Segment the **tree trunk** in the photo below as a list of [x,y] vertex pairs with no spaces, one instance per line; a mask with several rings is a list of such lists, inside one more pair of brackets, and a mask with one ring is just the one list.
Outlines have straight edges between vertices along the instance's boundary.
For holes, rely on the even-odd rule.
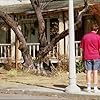
[[24,66],[29,67],[29,66],[33,66],[33,63],[32,58],[29,53],[28,48],[27,48],[25,39],[19,27],[18,28],[18,23],[13,20],[9,15],[1,11],[0,12],[0,16],[5,22],[8,26],[10,26],[15,33],[17,37],[20,42],[19,50],[21,50],[24,61]]
[[[40,45],[40,49],[37,55],[41,55],[40,52],[45,48],[48,43],[47,42],[45,31],[45,23],[44,19],[42,15],[41,8],[39,0],[30,0],[31,3],[33,8],[34,8],[37,18],[38,22],[38,38]],[[39,68],[38,72],[41,73],[45,74],[46,76],[46,73],[44,69],[42,64],[43,60],[43,58],[41,59],[39,59],[38,62],[39,63],[38,70]],[[42,72],[39,71],[40,69],[41,71]]]
[[39,0],[30,0],[33,8],[34,8],[37,18],[38,22],[38,36],[40,37],[38,37],[40,45],[40,49],[45,47],[47,45],[47,41],[45,33],[45,23],[44,19],[42,15],[41,8]]

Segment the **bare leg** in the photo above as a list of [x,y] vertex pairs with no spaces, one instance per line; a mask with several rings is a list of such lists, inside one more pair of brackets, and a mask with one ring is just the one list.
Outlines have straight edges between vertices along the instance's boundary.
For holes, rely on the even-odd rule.
[[98,70],[94,70],[93,73],[93,80],[94,84],[96,84],[97,86],[98,82]]
[[98,92],[99,91],[100,92],[97,87],[98,83],[98,70],[93,70],[93,76],[94,88],[94,92]]
[[86,80],[88,85],[88,83],[91,84],[91,78],[92,76],[91,75],[92,71],[90,70],[89,69],[86,73]]
[[91,76],[92,78],[91,73],[93,71],[89,70],[86,72],[86,76],[87,86],[87,91],[90,92],[91,92]]

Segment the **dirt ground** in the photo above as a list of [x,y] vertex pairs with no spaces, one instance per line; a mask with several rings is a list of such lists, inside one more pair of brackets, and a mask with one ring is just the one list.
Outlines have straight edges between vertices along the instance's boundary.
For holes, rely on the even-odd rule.
[[[41,86],[54,87],[58,86],[65,87],[67,86],[69,81],[68,76],[69,75],[68,72],[59,72],[54,76],[50,77],[44,76],[39,76],[25,72],[19,71],[14,70],[8,71],[2,68],[0,68],[0,84],[5,84],[18,83],[30,85],[36,85]],[[81,72],[83,73],[77,73],[76,78],[77,82],[77,86],[78,85],[83,87],[87,85],[86,84],[85,73]],[[100,74],[99,76],[99,88],[100,86]]]

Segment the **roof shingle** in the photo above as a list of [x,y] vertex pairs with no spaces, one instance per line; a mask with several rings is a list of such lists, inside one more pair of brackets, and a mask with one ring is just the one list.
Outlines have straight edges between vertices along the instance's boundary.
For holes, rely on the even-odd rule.
[[[12,5],[0,6],[0,10],[7,13],[21,13],[29,11],[33,11],[33,9],[31,5],[31,3],[25,3],[27,4],[23,3],[25,4],[16,4]],[[54,0],[50,2],[43,8],[43,11],[49,11],[57,9],[65,9],[65,11],[68,7],[68,0]],[[80,6],[84,5],[84,0],[74,0],[74,6]],[[94,1],[96,2],[92,2],[95,0],[89,0],[87,1],[90,3],[91,3],[100,2],[100,0],[96,0]],[[42,0],[43,3],[44,2],[43,4],[42,2],[42,7],[43,6],[45,2],[46,1],[47,2],[51,0]]]

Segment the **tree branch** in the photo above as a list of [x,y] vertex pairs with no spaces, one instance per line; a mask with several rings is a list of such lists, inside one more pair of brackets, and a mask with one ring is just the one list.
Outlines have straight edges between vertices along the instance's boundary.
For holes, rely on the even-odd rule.
[[[41,59],[45,57],[49,52],[50,51],[53,49],[54,45],[66,36],[68,35],[68,29],[59,34],[57,34],[55,38],[54,37],[50,44],[49,44],[44,48],[45,49],[41,51],[39,57],[37,58]],[[74,25],[75,26],[75,30],[77,30],[79,28],[78,25],[79,24],[81,23],[83,14],[88,10],[88,5],[86,4],[85,8],[81,11],[79,13],[77,17],[77,20]]]

